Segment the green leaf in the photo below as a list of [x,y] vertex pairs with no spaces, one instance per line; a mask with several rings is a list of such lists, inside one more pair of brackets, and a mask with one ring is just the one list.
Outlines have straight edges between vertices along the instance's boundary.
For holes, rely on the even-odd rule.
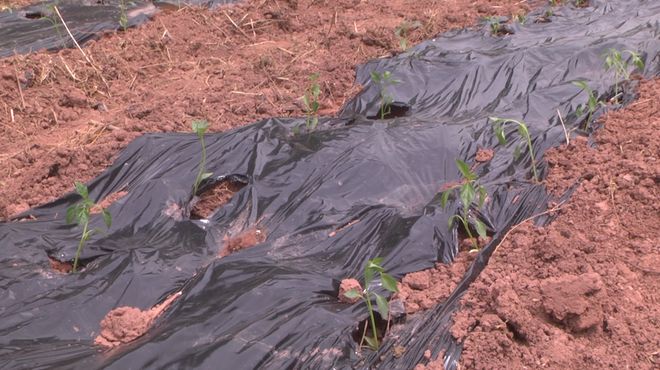
[[384,259],[383,257],[377,257],[368,261],[368,268],[375,268],[382,269],[382,267],[381,266]]
[[453,191],[453,189],[449,189],[449,190],[444,191],[441,196],[441,207],[444,208],[446,207],[449,197]]
[[362,298],[362,295],[356,288],[349,290],[344,293],[344,296],[350,299],[361,298]]
[[496,123],[494,126],[494,131],[500,145],[506,145],[506,138],[505,133],[503,127],[500,123]]
[[391,292],[398,292],[397,283],[397,282],[393,277],[383,272],[380,275],[383,286],[385,289]]
[[204,120],[193,120],[192,123],[192,130],[199,136],[205,135],[204,134],[208,128],[208,121]]
[[78,214],[77,218],[79,224],[84,224],[88,223],[89,219],[89,213],[85,210],[81,210]]
[[583,90],[585,90],[589,87],[588,86],[585,81],[580,80],[578,81],[573,81],[572,83],[576,86]]
[[200,181],[208,178],[212,176],[214,174],[211,172],[205,172],[207,173],[203,173],[200,179]]
[[452,226],[453,228],[454,220],[457,219],[461,220],[461,216],[457,215],[452,215],[448,220],[448,226],[451,230]]
[[112,223],[112,219],[111,214],[106,210],[108,209],[103,208],[102,210],[102,214],[105,225],[106,223],[107,228],[110,228]]
[[526,125],[522,123],[518,123],[518,131],[521,136],[527,139],[528,138],[530,137],[529,132]]
[[376,302],[378,307],[378,311],[383,319],[386,321],[389,315],[389,305],[387,300],[383,297],[379,295],[374,293],[374,294],[376,298]]
[[476,195],[475,189],[472,185],[468,183],[469,184],[465,184],[460,187],[459,195],[464,208],[468,208],[472,203]]
[[68,206],[66,213],[66,223],[70,224],[73,223],[77,223],[77,221],[76,217],[78,212],[77,207],[77,205],[73,205],[69,207]]
[[459,159],[456,159],[455,162],[459,170],[464,178],[470,180],[474,180],[475,176],[470,170],[469,166],[463,161]]
[[76,191],[83,199],[87,199],[88,197],[88,189],[86,185],[78,181],[75,181],[75,187]]
[[487,191],[484,186],[480,186],[478,187],[479,197],[479,208],[481,208],[485,202],[485,201],[487,197]]
[[364,273],[365,278],[364,287],[365,290],[369,289],[369,288],[374,276],[374,272],[373,268],[369,268],[368,266],[369,265],[365,266]]
[[370,74],[372,81],[377,82],[375,83],[380,83],[381,81],[381,77],[379,73],[375,72],[371,72]]
[[365,336],[364,339],[366,341],[369,348],[375,351],[377,351],[379,347],[379,345],[378,341],[373,338],[369,336]]
[[477,233],[480,237],[484,238],[487,236],[487,232],[485,224],[478,219],[475,218],[475,225]]

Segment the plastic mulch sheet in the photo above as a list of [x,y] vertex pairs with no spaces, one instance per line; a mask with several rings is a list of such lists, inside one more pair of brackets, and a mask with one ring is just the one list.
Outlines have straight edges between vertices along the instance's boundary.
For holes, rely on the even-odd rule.
[[[660,2],[622,1],[595,2],[593,8],[558,8],[548,24],[532,22],[542,11],[528,15],[528,23],[514,28],[511,35],[492,37],[487,28],[452,32],[424,42],[397,57],[370,62],[358,69],[357,79],[366,89],[344,107],[339,118],[322,118],[316,131],[294,134],[293,127],[304,124],[304,119],[269,119],[224,133],[207,135],[209,183],[229,177],[248,183],[207,220],[190,220],[189,208],[201,150],[194,134],[147,134],[132,142],[109,169],[88,184],[94,201],[124,189],[129,193],[109,207],[114,223],[108,232],[93,235],[83,253],[86,269],[76,274],[57,274],[48,268],[48,257],[71,261],[76,250],[81,228],[64,222],[66,208],[80,199],[72,193],[18,217],[33,216],[37,219],[0,223],[0,368],[289,368],[410,368],[423,361],[424,350],[445,354],[446,368],[455,369],[461,347],[449,335],[450,318],[462,293],[483,268],[496,244],[511,226],[545,209],[550,198],[543,186],[530,181],[531,157],[524,148],[516,160],[513,151],[521,141],[511,126],[508,145],[499,145],[488,116],[521,119],[528,124],[537,158],[565,139],[557,110],[570,131],[587,117],[576,113],[588,96],[572,83],[583,79],[602,98],[611,96],[616,76],[603,68],[603,55],[609,49],[638,51],[646,63],[644,76],[660,76]],[[460,159],[472,164],[478,147],[495,148],[494,159],[475,168],[490,197],[481,211],[472,210],[488,227],[494,239],[480,254],[450,298],[433,310],[410,318],[396,328],[399,339],[387,341],[377,354],[364,350],[359,357],[351,333],[366,316],[366,306],[341,304],[336,297],[340,279],[360,275],[365,260],[382,255],[384,268],[398,279],[407,273],[432,267],[438,260],[450,264],[458,250],[457,229],[448,227],[448,218],[462,207],[453,199],[445,210],[440,205],[440,188],[461,178],[453,161]],[[101,352],[93,343],[103,316],[117,306],[150,307],[178,290],[183,293],[144,336],[111,352]],[[216,254],[228,232],[257,226],[265,231],[265,242],[222,258]],[[382,91],[393,98],[397,117],[378,119]],[[371,72],[389,71],[396,82],[384,88],[369,80]],[[394,358],[393,344],[407,347],[402,357]],[[103,229],[100,215],[95,215],[91,223]],[[539,173],[547,172],[541,159]]]
[[[120,21],[122,11],[119,0],[92,1],[88,0],[51,0],[37,3],[20,9],[6,10],[0,13],[0,57],[5,57],[13,55],[34,52],[42,49],[53,50],[69,47],[74,47],[72,40],[60,18],[52,7],[56,5],[76,41],[81,45],[88,41],[96,38],[101,32],[121,29]],[[132,27],[147,21],[161,8],[173,8],[190,5],[212,7],[235,2],[235,0],[166,0],[162,1],[125,1],[126,27]]]

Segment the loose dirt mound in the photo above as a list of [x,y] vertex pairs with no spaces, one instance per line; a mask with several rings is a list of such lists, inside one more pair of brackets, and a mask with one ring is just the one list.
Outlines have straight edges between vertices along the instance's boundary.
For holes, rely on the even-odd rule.
[[144,311],[134,307],[125,306],[116,308],[109,312],[101,322],[101,333],[96,337],[95,342],[98,345],[111,348],[130,342],[145,334],[149,329],[155,319],[171,305],[173,301],[179,297],[182,293],[176,293],[167,298],[164,302],[148,310]]
[[580,185],[554,222],[543,229],[526,224],[513,231],[492,257],[487,267],[469,289],[462,301],[463,309],[455,315],[452,334],[465,343],[460,366],[464,369],[521,369],[525,368],[588,369],[620,368],[657,369],[660,363],[660,267],[660,231],[658,194],[660,179],[660,136],[660,80],[641,83],[639,100],[624,110],[609,114],[602,129],[595,136],[596,148],[589,148],[583,139],[574,140],[569,146],[548,152],[546,158],[550,164],[548,183],[551,189],[563,190],[580,178]]
[[241,250],[252,247],[258,244],[263,242],[266,238],[265,232],[261,229],[255,228],[251,228],[234,237],[225,236],[224,241],[224,247],[220,253],[220,257],[224,257]]

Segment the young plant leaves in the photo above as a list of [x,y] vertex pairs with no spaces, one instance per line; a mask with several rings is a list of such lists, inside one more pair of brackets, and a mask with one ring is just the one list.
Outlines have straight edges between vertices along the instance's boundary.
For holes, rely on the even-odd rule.
[[378,294],[374,293],[376,300],[378,311],[383,319],[387,319],[389,315],[389,305],[386,299]]
[[472,181],[476,179],[476,175],[471,171],[469,166],[463,161],[459,159],[456,159],[455,161],[458,168],[464,178],[470,181]]
[[475,219],[475,226],[477,233],[480,237],[485,238],[487,235],[487,231],[486,227],[484,223],[477,219]]
[[385,273],[381,273],[381,280],[384,288],[389,291],[392,292],[398,292],[397,283],[395,279],[391,276],[390,275]]

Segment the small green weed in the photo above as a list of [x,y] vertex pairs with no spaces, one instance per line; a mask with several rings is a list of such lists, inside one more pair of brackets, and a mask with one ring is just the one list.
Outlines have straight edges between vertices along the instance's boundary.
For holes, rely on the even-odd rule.
[[206,149],[205,145],[204,136],[208,128],[208,122],[205,120],[194,120],[192,123],[192,129],[197,135],[200,141],[201,145],[201,159],[197,176],[195,180],[193,191],[193,196],[196,195],[200,184],[203,180],[211,176],[213,174],[210,172],[206,172]]
[[403,51],[407,50],[408,46],[408,38],[409,32],[418,28],[422,27],[422,23],[418,21],[403,21],[394,31],[395,35],[399,40],[399,44],[402,50]]
[[[539,179],[537,171],[536,161],[532,145],[531,138],[527,125],[523,122],[512,119],[506,119],[493,117],[489,117],[493,124],[496,137],[501,145],[506,145],[506,136],[504,130],[504,125],[508,123],[513,123],[517,125],[519,134],[526,142],[532,163],[533,178],[537,183]],[[514,159],[518,158],[520,154],[520,146],[516,146],[514,153]]]
[[[451,216],[448,221],[450,229],[452,227],[455,220],[460,221],[469,238],[473,245],[472,251],[477,251],[479,247],[477,238],[474,238],[469,225],[469,214],[470,208],[474,201],[478,198],[478,205],[480,209],[486,200],[487,194],[486,188],[479,184],[477,175],[471,171],[468,165],[460,159],[456,159],[456,164],[463,178],[462,183],[445,190],[441,195],[441,207],[445,209],[450,196],[458,190],[459,197],[462,206],[460,214]],[[478,219],[474,217],[474,223],[478,236],[483,238],[487,237],[486,225]]]
[[379,273],[383,288],[392,293],[398,292],[397,283],[393,277],[386,273],[382,266],[383,258],[378,257],[366,262],[364,269],[364,287],[362,291],[355,289],[345,292],[345,296],[350,299],[360,298],[366,303],[368,310],[372,333],[372,337],[366,336],[366,326],[360,345],[366,341],[368,347],[375,351],[380,347],[377,331],[376,322],[371,298],[375,297],[380,317],[389,321],[389,304],[386,298],[372,291],[372,280]]
[[381,73],[375,72],[371,72],[371,80],[379,85],[380,91],[380,118],[383,119],[391,113],[391,106],[393,102],[393,99],[391,95],[389,95],[388,88],[393,85],[400,82],[397,80],[393,79],[391,72],[385,71]]
[[513,14],[512,17],[513,20],[521,25],[523,25],[525,24],[527,19],[526,18],[525,14],[521,13],[517,13],[519,14]]
[[319,102],[320,90],[320,86],[318,83],[319,73],[315,73],[309,76],[310,84],[302,98],[303,103],[305,107],[306,115],[306,127],[308,131],[313,131],[317,127],[318,123],[318,111],[320,106]]
[[[91,209],[96,205],[89,197],[88,189],[86,185],[80,182],[76,181],[75,186],[76,191],[83,199],[78,203],[69,207],[66,213],[66,223],[75,223],[79,225],[82,225],[83,229],[77,250],[75,255],[72,271],[76,273],[80,256],[84,246],[89,237],[96,232],[100,232],[100,229],[89,229],[89,222]],[[102,215],[107,228],[110,228],[112,221],[110,213],[104,208],[102,208]]]
[[[638,70],[643,71],[644,67],[644,63],[638,52],[627,50],[621,52],[612,48],[604,55],[604,64],[607,71],[614,70],[615,76],[615,94],[614,101],[618,103],[619,91],[619,80],[627,80],[631,77],[629,71],[631,62]],[[631,57],[625,60],[624,60],[623,55],[627,52]]]
[[[597,108],[605,105],[603,102],[599,102],[592,89],[587,85],[586,81],[574,81],[573,84],[578,87],[582,90],[586,91],[588,95],[588,101],[586,106],[588,114],[587,118],[584,125],[584,129],[588,129],[593,115]],[[584,107],[581,105],[579,105],[576,112],[578,116],[582,116],[584,112]]]

